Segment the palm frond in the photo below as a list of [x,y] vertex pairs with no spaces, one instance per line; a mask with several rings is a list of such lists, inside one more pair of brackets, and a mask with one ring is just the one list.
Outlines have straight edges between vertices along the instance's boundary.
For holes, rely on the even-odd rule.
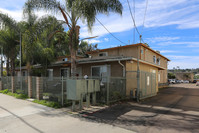
[[19,27],[18,29],[17,23],[14,19],[6,14],[5,14],[1,12],[0,13],[0,21],[4,23],[2,24],[4,24],[6,28],[12,29],[18,32],[19,32]]
[[[109,15],[110,12],[118,13],[118,14],[122,15],[123,6],[122,5],[119,0],[76,0],[72,2],[72,6],[73,10],[82,20],[87,22],[88,27],[91,32],[92,28],[92,27],[95,22],[95,18],[97,14],[102,13],[108,15]],[[69,1],[71,0],[67,0]]]

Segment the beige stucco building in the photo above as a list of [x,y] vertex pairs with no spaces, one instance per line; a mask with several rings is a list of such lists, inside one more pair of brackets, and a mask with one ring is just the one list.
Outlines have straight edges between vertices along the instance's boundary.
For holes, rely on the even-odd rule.
[[[128,45],[104,49],[88,52],[89,58],[77,57],[77,77],[84,77],[86,74],[89,78],[98,77],[121,77],[126,78],[126,85],[125,87],[127,95],[130,95],[131,90],[135,96],[135,90],[137,87],[137,62],[139,58],[139,67],[141,72],[140,81],[140,88],[147,88],[149,85],[151,90],[154,89],[157,93],[159,87],[167,83],[168,79],[167,78],[167,67],[169,59],[160,54],[144,44],[139,43],[139,44]],[[70,56],[66,57],[61,57],[54,63],[48,68],[49,74],[47,75],[52,76],[58,77],[63,76],[67,77],[70,76]],[[151,75],[156,75],[154,76],[149,76]],[[149,92],[145,92],[146,94]],[[150,85],[149,80],[151,83]]]

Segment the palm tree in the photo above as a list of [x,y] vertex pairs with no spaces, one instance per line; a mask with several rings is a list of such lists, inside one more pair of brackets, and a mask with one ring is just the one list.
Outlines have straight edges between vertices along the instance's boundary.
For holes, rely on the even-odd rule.
[[11,62],[12,76],[16,75],[15,74],[15,60],[17,56],[18,48],[17,49],[19,42],[19,36],[20,32],[19,30],[18,23],[13,19],[7,15],[0,12],[0,19],[3,23],[5,25],[5,29],[2,30],[0,34],[0,38],[1,44],[3,48],[3,52],[6,57],[7,61],[6,65],[7,75],[9,75],[9,68]]
[[24,13],[25,15],[30,13],[35,9],[39,10],[43,9],[43,10],[52,12],[53,13],[58,13],[62,15],[69,29],[69,46],[71,58],[71,76],[75,78],[76,72],[76,54],[78,47],[79,43],[79,39],[80,27],[77,23],[80,19],[84,22],[86,22],[88,27],[89,31],[92,31],[92,27],[95,22],[96,15],[100,13],[107,14],[108,16],[109,12],[112,12],[122,14],[122,9],[123,9],[122,5],[119,0],[64,0],[64,4],[59,2],[58,0],[28,0],[25,4],[24,9]]

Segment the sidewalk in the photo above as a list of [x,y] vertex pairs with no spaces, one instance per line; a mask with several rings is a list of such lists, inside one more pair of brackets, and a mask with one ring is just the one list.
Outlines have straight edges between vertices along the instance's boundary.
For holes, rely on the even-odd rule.
[[24,100],[15,99],[14,97],[9,96],[1,94],[0,95],[0,133],[132,133],[132,131],[127,130],[109,125],[100,123],[90,122],[83,119],[73,117],[59,109],[57,110],[50,108],[37,104]]

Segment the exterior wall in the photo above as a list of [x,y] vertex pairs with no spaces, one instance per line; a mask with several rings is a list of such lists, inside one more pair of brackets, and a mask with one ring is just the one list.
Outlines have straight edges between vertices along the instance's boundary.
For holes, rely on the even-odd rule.
[[[160,70],[159,72],[160,76],[158,75],[158,79],[160,77],[160,79],[159,84],[166,84],[168,80],[167,77],[167,67],[168,63],[167,59],[163,57],[151,50],[142,46],[139,47],[139,50],[137,50],[137,47],[133,46],[131,47],[121,47],[114,49],[108,49],[102,52],[108,52],[108,56],[130,56],[136,58],[137,58],[137,53],[138,55],[137,51],[139,51],[140,57],[141,60],[154,64],[153,60],[153,56],[156,56],[156,59],[157,60],[157,58],[160,58],[160,66],[166,69],[164,70]],[[94,58],[98,57],[99,59],[99,53],[101,52],[96,52],[91,54],[91,56]],[[154,65],[158,65],[156,61],[156,64]],[[144,52],[141,52],[142,51]]]
[[[141,59],[143,60],[154,64],[153,60],[153,56],[156,56],[156,60],[158,58],[160,58],[160,66],[166,68],[167,68],[167,59],[166,59],[162,57],[156,53],[155,53],[152,51],[142,46],[141,47],[142,51],[143,49],[143,54],[139,54],[141,55],[140,58]],[[157,63],[156,61],[156,65],[159,65]]]
[[[94,66],[106,65],[110,65],[111,77],[121,77],[123,76],[123,72],[122,69],[123,69],[121,65],[117,62],[107,62],[102,63],[98,63],[86,64],[84,64],[78,66],[82,67],[82,76],[86,75],[90,77],[91,77],[91,67]],[[125,62],[121,62],[121,63],[125,65]]]
[[[159,84],[164,84],[168,82],[168,77],[167,70],[159,70],[158,81]],[[160,79],[159,80],[159,78],[160,78]]]
[[[126,64],[126,72],[127,70],[126,79],[127,77],[126,82],[126,92],[127,96],[129,96],[131,91],[133,91],[133,95],[135,96],[135,91],[137,87],[137,72],[136,74],[137,68],[137,62],[133,62],[127,61]],[[141,63],[140,64],[140,71],[148,72],[152,73],[156,73],[156,92],[158,92],[158,68],[151,66]],[[140,88],[142,85],[141,80],[143,80],[142,77],[140,79]]]
[[[137,47],[122,47],[120,48],[107,50],[102,52],[108,52],[108,56],[131,56],[135,58],[137,58]],[[98,57],[99,57],[99,53],[102,53],[100,52],[94,52],[96,53],[92,53],[91,55],[93,58]]]

